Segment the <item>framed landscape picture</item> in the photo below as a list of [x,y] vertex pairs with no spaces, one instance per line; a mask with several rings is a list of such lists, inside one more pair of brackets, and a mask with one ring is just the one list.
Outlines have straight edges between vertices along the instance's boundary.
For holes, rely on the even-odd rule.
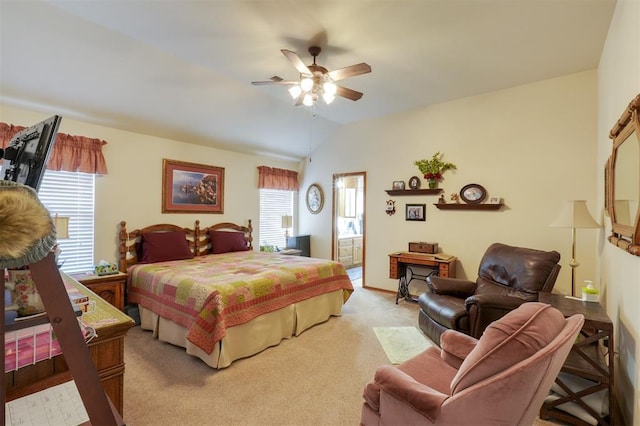
[[179,161],[163,159],[162,209],[162,213],[224,213],[224,168]]

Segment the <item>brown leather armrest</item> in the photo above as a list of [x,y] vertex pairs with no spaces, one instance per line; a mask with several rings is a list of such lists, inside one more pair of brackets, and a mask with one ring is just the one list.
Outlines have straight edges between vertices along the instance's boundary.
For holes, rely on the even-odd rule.
[[469,324],[471,337],[480,338],[485,328],[492,322],[497,320],[527,301],[521,298],[512,296],[486,293],[487,294],[478,294],[468,297],[465,301],[465,308],[469,314]]
[[469,296],[464,302],[468,312],[471,305],[477,305],[489,308],[504,309],[506,313],[518,307],[523,303],[527,302],[527,300],[517,297],[505,295],[488,293],[478,294]]
[[460,366],[469,353],[474,349],[478,341],[477,339],[455,330],[447,330],[440,336],[441,358],[450,365],[459,370]]
[[388,365],[385,365],[378,368],[375,375],[375,382],[379,385],[381,392],[386,392],[403,401],[406,401],[407,405],[420,413],[433,423],[438,414],[441,406],[448,396],[418,382],[408,375],[396,368]]
[[431,276],[426,279],[426,282],[432,292],[443,295],[447,295],[465,299],[474,294],[476,287],[476,283],[468,280],[451,278],[443,278],[435,276]]

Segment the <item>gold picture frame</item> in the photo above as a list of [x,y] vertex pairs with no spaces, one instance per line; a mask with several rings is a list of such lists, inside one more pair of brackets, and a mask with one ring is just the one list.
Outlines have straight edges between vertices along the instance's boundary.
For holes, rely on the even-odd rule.
[[162,209],[162,213],[224,213],[224,168],[174,160],[163,159]]

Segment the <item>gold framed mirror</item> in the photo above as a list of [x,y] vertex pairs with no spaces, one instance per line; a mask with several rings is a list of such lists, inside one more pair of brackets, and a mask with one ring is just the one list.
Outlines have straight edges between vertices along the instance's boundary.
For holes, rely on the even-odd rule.
[[640,148],[640,123],[638,115],[640,108],[640,95],[637,95],[630,103],[611,130],[609,136],[613,141],[612,155],[607,163],[607,170],[605,174],[606,190],[606,204],[612,223],[612,233],[608,239],[614,245],[636,256],[640,256]]

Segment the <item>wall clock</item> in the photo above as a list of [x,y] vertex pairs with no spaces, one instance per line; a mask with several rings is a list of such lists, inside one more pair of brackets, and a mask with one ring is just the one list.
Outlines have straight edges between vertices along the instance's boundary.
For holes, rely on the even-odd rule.
[[309,211],[313,214],[319,213],[322,209],[324,202],[324,196],[323,192],[321,188],[318,184],[311,184],[308,189],[306,195],[306,204]]

